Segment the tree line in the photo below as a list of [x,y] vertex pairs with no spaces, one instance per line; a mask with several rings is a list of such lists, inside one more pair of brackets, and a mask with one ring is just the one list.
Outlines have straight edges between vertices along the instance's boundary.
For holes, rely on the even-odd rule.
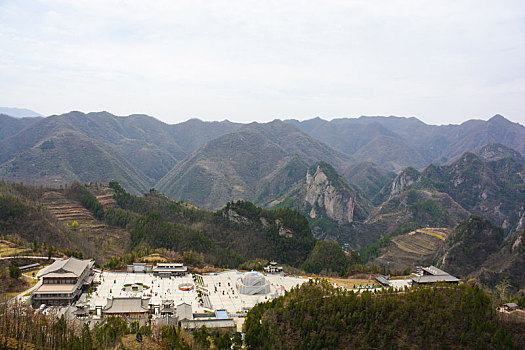
[[376,294],[365,292],[359,295],[333,286],[325,281],[308,283],[271,302],[258,304],[249,311],[245,324],[246,335],[245,339],[249,349],[290,349],[333,348],[362,349],[366,348],[391,349],[415,348],[420,349],[514,349],[516,346],[495,313],[491,300],[478,286],[442,286],[410,289],[400,293],[389,290]]

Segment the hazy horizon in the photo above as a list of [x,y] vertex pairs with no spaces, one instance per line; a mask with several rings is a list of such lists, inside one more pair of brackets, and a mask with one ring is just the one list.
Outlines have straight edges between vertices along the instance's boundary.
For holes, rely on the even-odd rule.
[[148,2],[130,1],[124,5],[117,1],[0,1],[0,105],[31,109],[44,115],[61,114],[71,110],[92,111],[106,110],[115,115],[147,114],[172,125],[194,118],[208,121],[226,119],[236,122],[267,122],[275,119],[350,118],[366,115],[415,117],[429,125],[458,124],[471,119],[487,120],[498,113],[515,122],[525,123],[525,3],[521,1],[459,1],[445,4],[431,1],[399,0],[384,2],[356,1],[343,2],[285,1],[233,1],[229,2],[169,1]]
[[[443,125],[458,125],[471,120],[480,120],[487,121],[496,115],[500,115],[512,122],[524,125],[521,123],[498,113],[484,118],[472,118],[466,119],[460,122],[456,122],[441,124],[429,123],[415,116],[403,116],[389,115],[385,116],[375,115],[347,116],[335,117],[327,118],[319,116],[308,118],[302,118],[302,119],[291,117],[269,119],[264,121],[252,120],[251,121],[247,120],[237,121],[226,118],[224,119],[215,119],[209,120],[197,117],[191,117],[185,120],[172,122],[163,120],[154,115],[143,113],[134,113],[127,115],[119,115],[106,110],[96,111],[85,111],[73,110],[67,112],[49,115],[39,115],[43,117],[46,117],[65,114],[73,112],[80,112],[85,114],[94,113],[101,113],[106,112],[116,116],[117,117],[129,117],[135,115],[145,115],[157,119],[169,125],[183,123],[192,120],[199,120],[207,122],[218,122],[229,121],[229,122],[246,124],[255,123],[266,123],[278,120],[284,121],[289,120],[307,121],[318,118],[322,120],[329,121],[343,119],[358,119],[363,117],[374,118],[374,117],[387,118],[391,117],[396,118],[407,118],[405,119],[415,118],[423,122],[428,125],[434,125],[438,126]],[[2,108],[7,108],[24,110],[28,110],[32,112],[38,113],[38,111],[16,107],[8,107],[0,106],[0,114],[2,114]],[[8,115],[8,113],[3,113]]]

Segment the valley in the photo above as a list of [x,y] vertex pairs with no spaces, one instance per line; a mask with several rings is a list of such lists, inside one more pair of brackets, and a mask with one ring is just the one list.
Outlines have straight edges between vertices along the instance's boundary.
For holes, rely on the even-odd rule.
[[[376,277],[391,276],[393,285],[402,285],[419,266],[435,265],[469,283],[476,283],[494,293],[504,287],[509,294],[501,299],[517,300],[525,286],[523,243],[525,188],[525,160],[521,153],[507,145],[520,148],[521,127],[495,116],[490,121],[452,127],[480,137],[498,126],[516,137],[498,143],[476,144],[471,142],[460,155],[450,146],[428,152],[421,149],[417,138],[409,142],[405,137],[413,127],[431,137],[444,137],[441,131],[425,131],[425,124],[405,118],[295,122],[281,121],[243,125],[228,122],[210,123],[193,120],[169,127],[148,116],[117,117],[107,113],[73,113],[33,120],[1,118],[4,146],[0,154],[0,228],[3,236],[1,255],[26,254],[59,257],[93,258],[98,267],[119,272],[132,263],[155,263],[159,260],[185,263],[198,271],[260,270],[272,260],[278,261],[287,273],[327,278],[336,286],[359,292],[378,289]],[[339,134],[344,130],[355,137],[351,144]],[[3,278],[10,279],[4,267]],[[373,140],[365,139],[370,131]]]
[[384,350],[525,350],[525,1],[303,1],[0,1],[0,350]]

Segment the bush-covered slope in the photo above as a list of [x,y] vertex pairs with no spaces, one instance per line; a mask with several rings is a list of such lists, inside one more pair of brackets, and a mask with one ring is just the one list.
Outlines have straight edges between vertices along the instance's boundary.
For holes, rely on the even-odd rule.
[[131,165],[127,158],[122,157],[119,153],[115,153],[105,145],[95,140],[88,138],[77,132],[65,132],[48,139],[37,145],[17,154],[10,160],[0,166],[0,177],[8,181],[19,181],[40,184],[65,184],[75,181],[88,182],[95,181],[108,182],[113,180],[121,182],[126,188],[130,188],[134,192],[145,192],[149,187],[146,175]]
[[460,222],[468,218],[470,213],[463,208],[447,194],[434,191],[412,189],[394,196],[373,210],[364,222],[354,223],[347,233],[344,237],[354,248],[363,248],[385,237],[389,237],[399,227],[408,223],[412,223],[417,224],[417,227],[438,227],[453,228]]
[[431,165],[421,172],[410,167],[398,175],[391,185],[384,187],[379,196],[386,199],[412,189],[424,190],[448,194],[456,202],[471,213],[481,215],[491,220],[496,224],[503,227],[507,234],[518,228],[524,228],[519,223],[525,212],[525,162],[518,152],[501,145],[489,144],[478,151],[479,155],[467,152],[454,162],[448,165],[437,166]]
[[129,233],[122,228],[107,224],[84,207],[84,194],[89,193],[83,185],[76,183],[66,188],[56,188],[23,184],[14,184],[0,181],[0,226],[1,234],[32,244],[32,248],[39,254],[47,255],[49,249],[59,249],[63,251],[80,252],[86,257],[95,257],[99,263],[103,263],[113,256],[121,256],[129,250]]
[[321,349],[325,348],[338,349],[472,349],[511,349],[515,348],[510,337],[505,331],[492,306],[490,298],[478,288],[466,286],[452,287],[419,288],[401,293],[382,293],[376,296],[367,292],[360,295],[334,288],[328,282],[306,284],[271,302],[259,304],[249,311],[245,324],[246,332],[246,341],[250,349]]
[[458,225],[447,241],[448,245],[439,262],[446,270],[463,278],[476,278],[485,285],[491,288],[504,281],[514,290],[525,289],[525,271],[523,267],[525,263],[524,232],[517,232],[504,239],[504,230],[490,221],[479,216],[473,215],[467,220]]
[[4,114],[0,113],[0,140],[13,135],[17,133],[26,127],[32,124],[41,120],[42,119],[37,117],[31,118],[17,118]]
[[[115,197],[118,205],[126,211],[109,209],[105,216],[111,215],[112,220],[119,221],[118,216],[122,215],[126,227],[130,230],[133,248],[143,245],[153,248],[166,248],[177,252],[192,251],[203,254],[205,261],[213,265],[235,267],[247,260],[259,258],[277,260],[283,263],[295,266],[302,264],[311,251],[315,242],[306,219],[296,211],[289,209],[264,210],[255,206],[251,203],[242,201],[228,203],[224,208],[216,212],[206,211],[181,202],[176,202],[155,191],[151,191],[143,197],[135,197],[128,194],[116,182],[110,185],[116,190]],[[129,218],[130,212],[139,216]]]

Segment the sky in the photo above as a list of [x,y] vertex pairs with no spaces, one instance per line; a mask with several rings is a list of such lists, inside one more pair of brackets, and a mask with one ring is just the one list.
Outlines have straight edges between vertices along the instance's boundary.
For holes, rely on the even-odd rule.
[[325,119],[366,115],[414,116],[429,124],[459,123],[469,119],[487,119],[497,113],[525,125],[525,0],[474,1],[406,0],[289,1],[285,0],[167,1],[104,0],[8,1],[0,0],[0,106],[28,108],[45,115],[59,114],[74,110],[86,112],[106,110],[117,115],[144,113],[169,123],[176,123],[192,118],[246,122],[293,118],[301,120],[317,117]]

